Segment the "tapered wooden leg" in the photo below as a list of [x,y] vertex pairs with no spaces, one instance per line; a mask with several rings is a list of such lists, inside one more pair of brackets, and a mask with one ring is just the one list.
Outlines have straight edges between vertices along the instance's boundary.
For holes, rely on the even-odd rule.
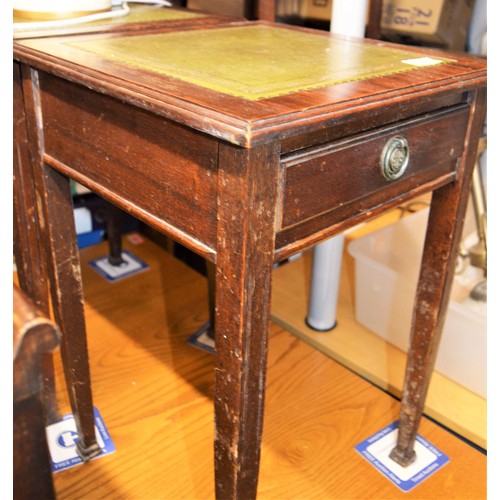
[[108,240],[109,250],[108,260],[111,265],[118,266],[125,262],[122,257],[122,236],[121,232],[122,226],[122,211],[113,204],[106,202],[106,231]]
[[217,239],[215,344],[216,348],[215,391],[215,468],[216,496],[220,499],[251,499],[256,497],[261,442],[267,355],[267,345],[270,315],[271,279],[273,266],[278,164],[278,153],[274,146],[245,150],[227,145],[221,145],[218,176],[218,224]]
[[79,454],[83,459],[89,459],[101,452],[96,440],[94,424],[93,406],[84,314],[83,295],[78,248],[74,222],[72,198],[69,179],[45,164],[43,170],[45,193],[47,237],[47,253],[49,260],[49,270],[51,278],[51,294],[55,319],[62,332],[61,351],[66,382],[79,436],[77,446]]
[[[24,103],[20,65],[15,61],[13,69],[14,126],[13,131],[13,205],[14,253],[17,269],[17,273],[20,287],[30,298],[39,310],[44,313],[46,317],[50,317],[49,294],[45,265],[40,245],[39,231],[37,227],[38,219],[32,171],[32,159],[30,153],[24,108]],[[48,355],[42,360],[43,386],[43,395],[46,423],[50,424],[58,422],[61,418],[56,401],[55,378],[52,356]]]
[[440,338],[446,314],[465,215],[477,145],[484,120],[485,96],[482,91],[472,105],[473,112],[469,123],[468,142],[456,182],[444,186],[433,193],[413,316],[412,329],[401,405],[399,429],[397,445],[391,452],[391,458],[404,467],[410,464],[416,459],[414,445],[436,356]]
[[77,450],[82,459],[87,460],[101,452],[96,440],[84,316],[82,287],[71,191],[69,179],[43,163],[43,130],[39,129],[40,98],[37,72],[25,66],[21,66],[28,135],[33,163],[32,172],[34,180],[39,236],[48,273],[54,318],[61,331],[61,353],[67,387],[79,437],[77,444]]

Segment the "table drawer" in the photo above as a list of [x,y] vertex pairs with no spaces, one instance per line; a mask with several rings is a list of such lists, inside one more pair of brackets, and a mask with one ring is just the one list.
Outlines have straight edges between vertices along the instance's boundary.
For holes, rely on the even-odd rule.
[[450,174],[456,170],[459,159],[462,155],[469,114],[469,106],[465,105],[419,117],[400,123],[311,148],[282,157],[281,164],[282,187],[278,230],[282,230],[312,218],[350,204],[369,206],[369,198],[373,197],[375,202],[378,192],[390,190],[390,198],[395,198],[442,175]]

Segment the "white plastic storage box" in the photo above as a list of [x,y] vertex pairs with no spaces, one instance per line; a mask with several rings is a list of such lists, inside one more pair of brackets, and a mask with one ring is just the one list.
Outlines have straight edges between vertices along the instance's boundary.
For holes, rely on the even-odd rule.
[[[408,349],[411,321],[428,215],[428,208],[402,218],[397,223],[352,241],[347,248],[355,260],[355,320],[406,353]],[[441,341],[436,362],[435,370],[486,399],[486,348],[487,344],[486,303],[470,300],[469,293],[473,286],[482,280],[482,271],[469,265],[464,271],[455,277]]]

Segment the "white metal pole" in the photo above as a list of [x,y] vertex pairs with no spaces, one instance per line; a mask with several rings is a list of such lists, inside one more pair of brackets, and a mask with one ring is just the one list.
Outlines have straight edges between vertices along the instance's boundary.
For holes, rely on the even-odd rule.
[[366,22],[368,6],[368,0],[333,0],[331,21],[330,26],[330,31],[335,34],[362,38],[365,36]]
[[[344,235],[340,234],[316,246],[313,251],[313,258],[310,297],[309,301],[308,314],[306,321],[309,327],[321,331],[327,331],[333,329],[336,325],[336,318],[339,286],[342,258]],[[331,33],[340,35],[357,37],[361,38],[365,36],[368,0],[333,0],[330,28]]]
[[315,246],[313,250],[313,257],[310,295],[309,302],[308,315],[305,321],[309,327],[319,331],[327,331],[333,329],[336,325],[336,316],[343,247],[344,235],[340,234]]

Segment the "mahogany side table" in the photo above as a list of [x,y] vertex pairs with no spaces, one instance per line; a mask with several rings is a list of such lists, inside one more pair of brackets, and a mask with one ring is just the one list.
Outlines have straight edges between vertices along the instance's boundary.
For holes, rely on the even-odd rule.
[[[70,177],[206,258],[216,266],[215,473],[217,498],[249,498],[256,497],[263,414],[272,271],[274,263],[424,193],[433,193],[416,301],[402,404],[398,443],[391,456],[400,464],[408,464],[414,457],[413,449],[448,300],[476,152],[486,108],[486,63],[482,59],[367,40],[345,39],[320,32],[263,22],[218,26],[179,28],[142,32],[77,35],[67,39],[49,38],[14,42],[14,56],[20,66],[41,238],[47,258],[54,303],[62,333],[76,342],[85,336],[78,255],[74,235],[69,181]],[[79,361],[68,357],[65,361],[70,370]]]

